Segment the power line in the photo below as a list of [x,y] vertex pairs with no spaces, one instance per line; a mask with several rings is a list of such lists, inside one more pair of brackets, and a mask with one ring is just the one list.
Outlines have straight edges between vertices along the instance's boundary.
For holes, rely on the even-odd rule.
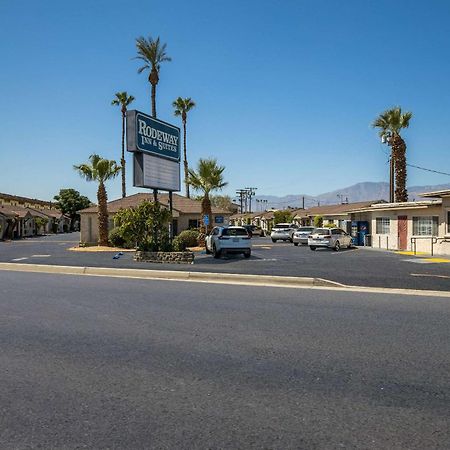
[[414,168],[430,172],[438,174],[450,176],[450,173],[449,173],[438,171],[431,169],[426,168],[411,164],[407,163],[406,165],[410,167],[414,167]]

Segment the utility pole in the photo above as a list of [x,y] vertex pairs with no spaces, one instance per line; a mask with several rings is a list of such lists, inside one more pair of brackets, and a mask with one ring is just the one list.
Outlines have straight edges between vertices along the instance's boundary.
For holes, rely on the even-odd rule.
[[238,195],[240,203],[240,213],[243,213],[244,211],[243,207],[244,199],[245,194],[246,196],[246,191],[243,189],[238,189],[240,190],[236,190],[236,194]]
[[302,196],[302,208],[304,211],[305,207],[305,198],[306,197]]
[[251,208],[252,197],[256,195],[255,194],[257,189],[256,187],[246,187],[245,189],[247,192],[247,196],[249,200],[249,212],[252,213],[252,206]]

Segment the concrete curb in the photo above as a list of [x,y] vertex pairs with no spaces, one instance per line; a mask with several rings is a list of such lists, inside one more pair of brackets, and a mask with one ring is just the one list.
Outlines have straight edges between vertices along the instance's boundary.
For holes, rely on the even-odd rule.
[[54,265],[34,264],[12,263],[0,263],[0,270],[41,273],[100,276],[132,278],[145,279],[172,280],[206,282],[210,282],[224,284],[244,284],[266,286],[307,287],[323,286],[334,287],[343,287],[341,284],[319,278],[257,275],[224,273],[177,271],[137,269],[94,267],[83,267]]
[[222,284],[292,288],[302,288],[339,291],[344,292],[359,292],[381,294],[391,294],[450,298],[450,292],[444,291],[419,290],[395,288],[387,288],[344,285],[336,282],[319,278],[257,275],[222,273],[198,272],[136,269],[69,266],[15,263],[0,263],[0,270],[7,271],[75,275],[145,279],[211,283]]

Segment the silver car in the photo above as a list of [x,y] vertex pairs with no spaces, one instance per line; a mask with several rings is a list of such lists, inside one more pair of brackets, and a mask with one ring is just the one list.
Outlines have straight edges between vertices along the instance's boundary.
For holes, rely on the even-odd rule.
[[308,238],[308,244],[311,250],[315,251],[319,247],[331,248],[336,251],[339,251],[342,247],[349,248],[352,246],[352,240],[350,235],[343,230],[339,228],[315,228],[311,234]]
[[295,231],[294,231],[292,239],[295,246],[297,246],[300,244],[308,244],[308,238],[311,234],[314,229],[314,227],[302,226]]
[[293,237],[293,233],[297,230],[298,226],[296,224],[288,223],[278,223],[272,228],[271,235],[272,242],[276,242],[279,240],[288,241],[292,242]]

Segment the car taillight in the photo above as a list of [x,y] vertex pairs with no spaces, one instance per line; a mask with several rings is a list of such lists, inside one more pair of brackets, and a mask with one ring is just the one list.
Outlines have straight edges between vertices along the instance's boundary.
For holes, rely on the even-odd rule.
[[333,236],[330,235],[325,235],[322,237],[329,239]]

